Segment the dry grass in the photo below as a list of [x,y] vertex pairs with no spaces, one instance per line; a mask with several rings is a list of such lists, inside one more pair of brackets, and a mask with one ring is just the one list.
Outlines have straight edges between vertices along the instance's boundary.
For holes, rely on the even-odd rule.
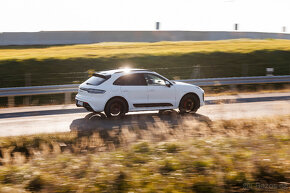
[[[289,144],[290,140],[290,116],[282,116],[264,119],[250,119],[212,122],[205,120],[196,121],[184,120],[174,127],[159,121],[144,128],[137,128],[133,125],[129,128],[113,128],[109,130],[103,130],[69,134],[65,133],[50,135],[42,135],[0,138],[1,145],[0,188],[0,192],[120,192],[239,192],[252,191],[257,192],[272,191],[288,192],[290,180]],[[28,156],[23,152],[25,148],[29,151]],[[262,186],[272,184],[271,188]]]
[[[154,121],[144,121],[141,119],[131,120],[131,126],[114,127],[110,129],[106,128],[99,128],[95,129],[91,126],[83,128],[82,125],[92,123],[96,120],[84,120],[84,122],[71,126],[71,133],[40,134],[6,137],[0,137],[0,154],[3,158],[3,151],[10,152],[11,155],[16,152],[24,153],[28,157],[34,157],[34,154],[38,155],[44,148],[46,152],[57,152],[59,149],[61,152],[80,153],[83,151],[96,152],[113,150],[119,148],[126,147],[133,143],[140,141],[146,141],[156,143],[166,141],[179,141],[198,138],[210,138],[214,139],[225,138],[245,138],[254,136],[271,135],[277,136],[284,135],[289,135],[290,129],[290,115],[286,116],[278,116],[271,118],[238,119],[232,120],[228,120],[210,121],[206,116],[201,116],[194,118],[190,116],[175,118],[178,122],[174,123],[163,121],[157,116],[153,116]],[[168,116],[176,116],[174,113]]]
[[247,91],[241,90],[243,91],[237,90],[232,91],[228,90],[224,92],[207,92],[206,96],[226,96],[224,95],[228,96],[231,95],[248,94],[254,94],[271,93],[289,93],[290,91],[290,89],[286,89],[287,88],[283,89],[270,89],[272,90],[265,89],[267,90],[260,89],[256,91]]
[[278,84],[259,84],[253,85],[255,84],[247,85],[239,85],[233,86],[235,85],[227,86],[223,86],[205,87],[201,87],[205,90],[206,96],[213,96],[232,95],[247,94],[251,94],[256,93],[254,94],[267,93],[285,93],[290,92],[290,85],[289,83],[285,83],[281,84],[277,83]]

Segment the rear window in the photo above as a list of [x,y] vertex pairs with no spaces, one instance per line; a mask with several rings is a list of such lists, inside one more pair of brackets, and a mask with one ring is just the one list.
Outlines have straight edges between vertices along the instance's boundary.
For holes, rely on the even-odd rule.
[[113,84],[115,85],[126,86],[147,86],[147,84],[145,80],[144,75],[141,73],[137,73],[135,74],[131,74],[122,76],[116,80]]
[[110,78],[110,76],[106,76],[100,75],[100,76],[96,74],[95,74],[86,81],[84,82],[88,85],[92,85],[96,86],[101,84]]

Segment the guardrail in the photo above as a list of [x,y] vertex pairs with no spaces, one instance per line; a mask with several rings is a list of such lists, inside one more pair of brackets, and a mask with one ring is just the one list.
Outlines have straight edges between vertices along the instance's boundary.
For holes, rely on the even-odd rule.
[[[8,106],[13,107],[15,102],[14,101],[14,96],[29,96],[33,95],[52,94],[58,94],[65,93],[65,103],[67,104],[71,103],[71,94],[77,92],[79,84],[70,84],[68,85],[62,85],[40,86],[22,87],[4,88],[0,88],[0,97],[8,97]],[[211,86],[230,85],[251,84],[274,83],[285,83],[290,82],[290,75],[286,75],[284,76],[268,76],[246,77],[241,77],[219,78],[196,79],[176,80],[174,81],[178,81],[193,84],[200,86]]]
[[290,82],[290,75],[285,75],[283,76],[266,76],[246,77],[239,77],[221,78],[217,78],[197,79],[192,79],[180,80],[178,81],[194,84],[200,86],[212,86],[227,85],[231,85],[250,84],[254,84],[273,83],[281,83]]

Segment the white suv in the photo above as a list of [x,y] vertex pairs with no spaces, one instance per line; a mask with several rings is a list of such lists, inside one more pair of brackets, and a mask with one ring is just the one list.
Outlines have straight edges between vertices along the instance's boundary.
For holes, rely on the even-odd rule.
[[196,112],[198,108],[204,105],[204,91],[200,87],[186,83],[171,81],[155,72],[141,69],[119,69],[115,70],[111,70],[94,73],[93,76],[79,86],[78,94],[76,96],[76,105],[79,107],[83,107],[92,112],[98,113],[104,111],[107,117],[117,116],[120,117],[125,115],[125,113],[133,111],[161,110],[175,109],[179,109],[180,113]]

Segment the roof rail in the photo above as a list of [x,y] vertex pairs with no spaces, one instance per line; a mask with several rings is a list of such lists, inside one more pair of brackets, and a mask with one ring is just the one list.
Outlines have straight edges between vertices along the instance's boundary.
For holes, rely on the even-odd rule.
[[[130,71],[149,71],[152,72],[150,70],[144,69],[127,69]],[[123,70],[117,71],[114,73],[121,73],[127,70],[125,69]]]

